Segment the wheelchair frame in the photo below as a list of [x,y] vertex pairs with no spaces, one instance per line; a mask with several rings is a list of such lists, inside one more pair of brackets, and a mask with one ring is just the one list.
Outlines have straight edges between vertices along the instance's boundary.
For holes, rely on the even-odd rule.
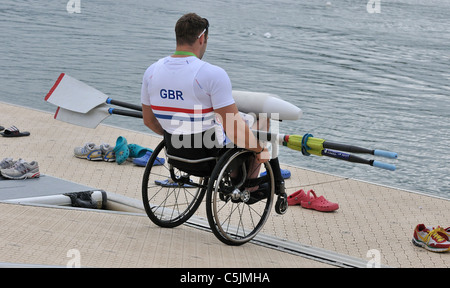
[[[250,166],[250,157],[254,157],[254,152],[241,148],[230,148],[218,158],[212,157],[192,160],[167,154],[165,141],[162,140],[152,154],[148,162],[143,176],[142,187],[142,194],[145,211],[152,222],[161,227],[172,228],[184,223],[196,212],[201,204],[205,203],[208,222],[213,233],[222,242],[229,245],[241,245],[253,239],[262,228],[269,216],[273,203],[273,196],[277,195],[275,210],[278,214],[284,214],[288,207],[284,180],[281,174],[278,158],[276,157],[263,164],[258,168],[267,171],[263,177],[258,170],[258,178],[247,178],[251,171],[247,171]],[[214,168],[210,175],[200,175],[188,174],[169,163],[171,159],[195,165],[210,161],[216,161]],[[165,159],[163,165],[155,165],[161,158]],[[256,191],[250,192],[252,186]]]

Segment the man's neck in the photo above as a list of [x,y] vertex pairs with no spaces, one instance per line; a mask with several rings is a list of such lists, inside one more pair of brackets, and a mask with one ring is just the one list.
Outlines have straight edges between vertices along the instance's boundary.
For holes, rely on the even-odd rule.
[[187,57],[194,56],[198,57],[198,53],[199,52],[195,51],[194,47],[185,45],[177,45],[176,50],[176,52],[171,56],[174,57]]
[[192,52],[185,51],[181,51],[177,50],[173,55],[174,56],[188,56],[186,57],[192,56],[197,57],[197,55]]

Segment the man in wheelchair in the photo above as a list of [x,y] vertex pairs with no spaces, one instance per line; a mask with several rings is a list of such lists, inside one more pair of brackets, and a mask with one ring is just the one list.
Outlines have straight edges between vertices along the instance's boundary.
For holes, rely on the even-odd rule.
[[[207,19],[201,17],[194,13],[189,13],[182,16],[177,22],[175,27],[176,41],[176,50],[174,54],[163,58],[151,65],[145,72],[142,83],[141,98],[144,124],[156,133],[164,136],[168,154],[185,159],[202,159],[210,157],[219,157],[228,148],[236,146],[255,152],[254,163],[248,164],[255,173],[249,173],[249,178],[256,178],[261,164],[268,161],[270,157],[268,150],[253,134],[249,126],[238,110],[232,95],[232,87],[230,79],[224,69],[201,60],[207,48],[209,23]],[[173,159],[171,164],[192,175],[203,176],[210,175],[216,162],[212,161],[191,165]],[[268,130],[268,119],[262,123],[256,123],[259,129]],[[264,188],[256,186],[249,189],[250,192],[260,193]]]

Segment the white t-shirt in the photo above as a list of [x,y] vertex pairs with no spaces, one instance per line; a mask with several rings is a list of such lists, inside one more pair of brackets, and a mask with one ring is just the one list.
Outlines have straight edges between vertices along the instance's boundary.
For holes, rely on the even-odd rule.
[[161,59],[152,65],[145,71],[141,91],[141,103],[145,105],[151,106],[152,110],[163,129],[172,134],[192,134],[205,131],[215,126],[215,116],[214,109],[225,107],[235,102],[232,96],[232,89],[231,82],[226,72],[221,68],[201,60],[193,56],[179,58],[169,56]]

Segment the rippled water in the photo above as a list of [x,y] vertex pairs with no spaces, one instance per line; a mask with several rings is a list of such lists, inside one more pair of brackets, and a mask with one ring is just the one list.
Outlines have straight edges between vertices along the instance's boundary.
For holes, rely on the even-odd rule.
[[[0,100],[54,112],[54,107],[42,100],[60,73],[64,72],[100,90],[113,98],[138,104],[142,74],[151,63],[173,52],[175,45],[173,28],[176,21],[182,14],[193,11],[209,19],[211,25],[208,52],[203,59],[226,69],[235,89],[275,93],[284,99],[302,108],[304,116],[301,120],[281,123],[280,130],[284,133],[299,134],[310,133],[317,137],[333,141],[399,152],[399,159],[395,161],[380,159],[397,165],[397,171],[391,172],[364,165],[352,164],[333,159],[312,156],[307,157],[283,147],[280,156],[282,162],[320,171],[444,197],[450,199],[450,156],[447,148],[450,142],[450,31],[450,2],[445,0],[410,0],[380,1],[380,13],[368,13],[365,1],[336,0],[326,1],[287,0],[279,1],[258,0],[246,1],[94,1],[80,0],[81,13],[68,14],[65,1],[21,1],[3,0],[0,6],[0,64]],[[136,130],[146,130],[139,120],[113,115],[104,122]]]

